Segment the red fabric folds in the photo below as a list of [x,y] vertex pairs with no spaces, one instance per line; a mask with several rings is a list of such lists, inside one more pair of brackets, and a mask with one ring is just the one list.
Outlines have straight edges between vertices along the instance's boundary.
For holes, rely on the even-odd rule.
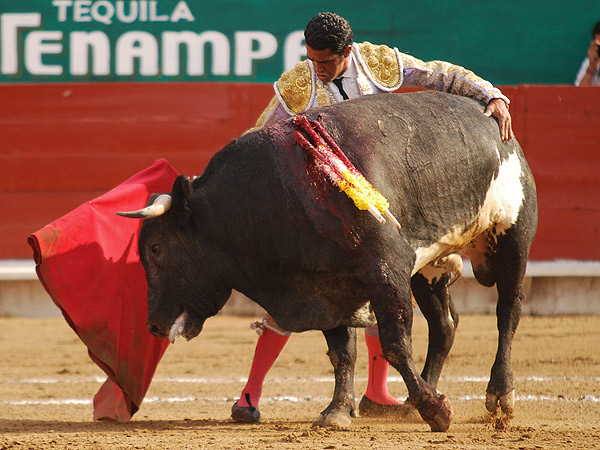
[[32,234],[27,240],[33,249],[38,277],[75,332],[87,347],[92,360],[109,376],[94,398],[94,419],[127,422],[139,408],[147,391],[158,364],[168,345],[168,341],[154,338],[146,328],[147,310],[147,286],[144,269],[139,259],[137,241],[142,221],[116,216],[115,211],[136,210],[144,207],[152,193],[169,192],[178,173],[163,158],[105,194],[80,206],[71,212]]

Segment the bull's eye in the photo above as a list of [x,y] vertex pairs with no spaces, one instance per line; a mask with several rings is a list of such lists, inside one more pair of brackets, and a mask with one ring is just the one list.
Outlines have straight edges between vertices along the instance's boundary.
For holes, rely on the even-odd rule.
[[156,256],[157,255],[160,253],[160,246],[158,244],[154,244],[151,246],[151,250],[152,254]]

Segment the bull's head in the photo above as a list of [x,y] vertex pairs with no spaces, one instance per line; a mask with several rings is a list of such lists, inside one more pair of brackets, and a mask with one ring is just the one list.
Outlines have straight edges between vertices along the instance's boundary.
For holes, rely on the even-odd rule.
[[214,269],[214,259],[218,259],[213,250],[212,241],[202,233],[202,213],[194,214],[193,209],[200,209],[200,199],[191,197],[192,191],[191,184],[185,176],[181,175],[174,182],[172,194],[163,194],[152,198],[150,204],[141,210],[128,212],[116,212],[120,216],[144,219],[138,243],[140,258],[145,269],[148,286],[148,319],[147,326],[152,334],[161,338],[168,338],[173,342],[182,334],[187,340],[195,337],[201,330],[205,320],[218,312],[229,296],[230,292]]

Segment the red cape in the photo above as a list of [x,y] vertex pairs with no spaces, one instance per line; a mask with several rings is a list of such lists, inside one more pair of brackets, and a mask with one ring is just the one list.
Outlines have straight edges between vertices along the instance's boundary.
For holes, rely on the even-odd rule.
[[147,312],[147,286],[144,269],[139,259],[137,241],[142,221],[116,216],[115,211],[137,210],[144,207],[152,193],[170,192],[177,173],[164,158],[100,197],[86,203],[31,235],[27,240],[33,249],[38,277],[75,332],[87,347],[92,360],[109,376],[94,398],[94,419],[127,422],[139,408],[147,391],[158,364],[168,345],[168,341],[154,338],[146,328]]

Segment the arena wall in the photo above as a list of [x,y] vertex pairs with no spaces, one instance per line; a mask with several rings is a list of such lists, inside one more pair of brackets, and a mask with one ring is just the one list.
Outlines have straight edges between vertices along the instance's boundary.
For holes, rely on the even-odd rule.
[[[61,84],[0,84],[2,141],[0,145],[0,202],[4,208],[0,225],[0,265],[5,270],[0,276],[0,314],[13,314],[2,305],[23,303],[23,298],[36,298],[35,278],[31,280],[31,251],[26,242],[28,235],[85,202],[102,194],[160,158],[166,158],[178,171],[189,175],[200,174],[213,154],[252,125],[271,98],[272,90],[270,84],[242,83],[110,83],[102,84],[65,83]],[[561,301],[573,302],[574,296],[598,305],[598,273],[593,268],[600,260],[600,146],[600,89],[565,86],[518,85],[500,87],[510,98],[515,134],[525,151],[537,182],[540,213],[539,229],[530,254],[532,264],[545,263],[546,270],[531,277],[531,292],[561,292],[557,311],[599,313],[597,307],[563,309]],[[582,269],[561,272],[561,267],[575,267]]]

